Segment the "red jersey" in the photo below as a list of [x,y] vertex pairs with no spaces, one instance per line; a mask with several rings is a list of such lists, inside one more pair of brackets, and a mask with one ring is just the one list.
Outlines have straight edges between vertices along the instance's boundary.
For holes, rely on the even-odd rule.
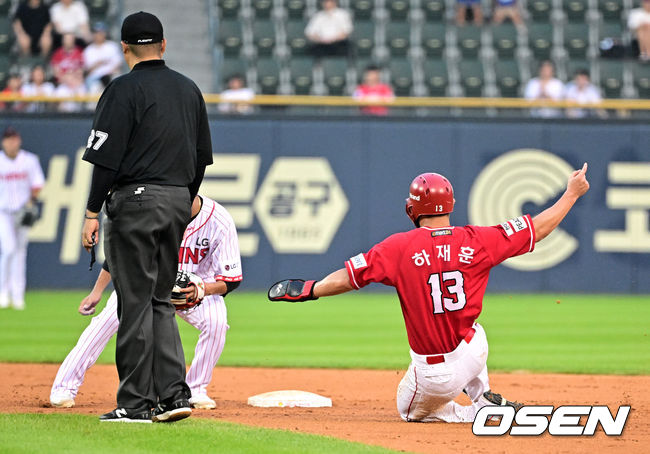
[[82,49],[76,46],[73,50],[67,51],[61,47],[55,51],[51,59],[51,64],[56,70],[61,72],[61,74],[81,69],[83,69],[84,63]]
[[[372,86],[364,84],[357,87],[354,93],[354,98],[356,99],[368,101],[377,101],[381,100],[388,101],[394,99],[394,94],[392,88],[386,84],[380,84]],[[387,115],[388,111],[388,108],[384,106],[366,106],[361,109],[364,113],[376,115]]]
[[452,352],[469,331],[481,312],[483,298],[488,281],[490,269],[508,258],[533,251],[535,243],[535,234],[531,216],[525,215],[491,227],[466,226],[431,229],[424,227],[393,235],[373,247],[369,252],[352,257],[345,264],[352,286],[359,289],[373,282],[379,282],[396,288],[404,317],[410,347],[417,354],[430,355]]

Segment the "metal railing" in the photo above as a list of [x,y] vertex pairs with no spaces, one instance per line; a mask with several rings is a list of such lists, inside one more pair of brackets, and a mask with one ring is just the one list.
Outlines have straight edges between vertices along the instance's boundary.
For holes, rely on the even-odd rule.
[[[369,106],[380,106],[402,108],[424,108],[428,107],[447,108],[486,108],[509,109],[549,108],[564,109],[603,109],[639,111],[650,110],[650,99],[608,99],[596,104],[580,104],[569,101],[529,100],[518,98],[492,98],[482,97],[478,98],[466,97],[399,97],[385,101],[376,101],[358,100],[343,96],[306,96],[284,95],[258,95],[249,101],[225,100],[218,94],[203,94],[207,104],[217,104],[223,102],[264,106],[364,107]],[[18,94],[0,93],[0,103],[18,102],[23,103],[51,103],[68,102],[91,103],[95,102],[99,99],[99,95],[91,95],[67,97],[43,96],[22,96]]]

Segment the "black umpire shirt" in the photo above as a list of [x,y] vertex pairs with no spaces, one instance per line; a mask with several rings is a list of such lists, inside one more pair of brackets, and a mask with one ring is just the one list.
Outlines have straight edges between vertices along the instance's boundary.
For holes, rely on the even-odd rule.
[[[131,72],[115,79],[106,87],[97,105],[93,126],[83,159],[96,165],[88,208],[95,212],[100,210],[108,189],[136,183],[178,186],[190,186],[197,176],[197,171],[212,163],[212,147],[205,103],[200,90],[191,80],[166,66],[163,60],[150,60],[136,64]],[[97,166],[103,167],[105,191],[97,187]],[[95,191],[95,205],[91,204]],[[108,182],[105,174],[110,176]]]

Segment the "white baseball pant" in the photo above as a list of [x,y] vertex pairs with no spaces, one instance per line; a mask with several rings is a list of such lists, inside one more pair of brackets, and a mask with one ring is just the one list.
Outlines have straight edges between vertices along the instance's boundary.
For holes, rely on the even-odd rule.
[[[478,410],[489,403],[481,396],[490,389],[486,364],[488,353],[488,345],[485,331],[477,322],[474,326],[475,332],[469,343],[463,340],[455,350],[443,355],[434,355],[440,362],[436,364],[428,364],[426,355],[419,355],[411,350],[412,361],[397,390],[397,408],[403,420],[410,422],[430,422],[434,421],[455,422],[473,422]],[[464,391],[468,394],[473,403],[467,406],[462,406],[452,400]]]
[[24,301],[24,297],[26,282],[26,262],[29,228],[19,225],[16,213],[0,211],[0,299],[5,305],[10,297],[15,306],[22,306]]
[[[206,395],[206,389],[212,378],[213,369],[217,362],[224,348],[226,333],[228,329],[226,305],[222,297],[210,295],[205,297],[201,305],[188,311],[176,311],[177,315],[196,328],[200,330],[199,338],[195,350],[195,355],[187,375],[186,381],[191,390],[193,397]],[[83,332],[75,346],[67,356],[58,371],[51,390],[51,396],[60,395],[70,395],[74,398],[83,382],[86,371],[93,365],[111,338],[117,333],[119,322],[117,315],[117,294],[113,291],[104,309],[92,319],[90,324]]]

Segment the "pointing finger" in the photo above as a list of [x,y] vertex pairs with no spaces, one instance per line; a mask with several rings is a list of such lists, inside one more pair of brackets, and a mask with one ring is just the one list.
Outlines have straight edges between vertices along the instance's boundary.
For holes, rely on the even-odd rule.
[[585,162],[581,170],[581,173],[586,174],[588,168],[588,164],[589,163]]

